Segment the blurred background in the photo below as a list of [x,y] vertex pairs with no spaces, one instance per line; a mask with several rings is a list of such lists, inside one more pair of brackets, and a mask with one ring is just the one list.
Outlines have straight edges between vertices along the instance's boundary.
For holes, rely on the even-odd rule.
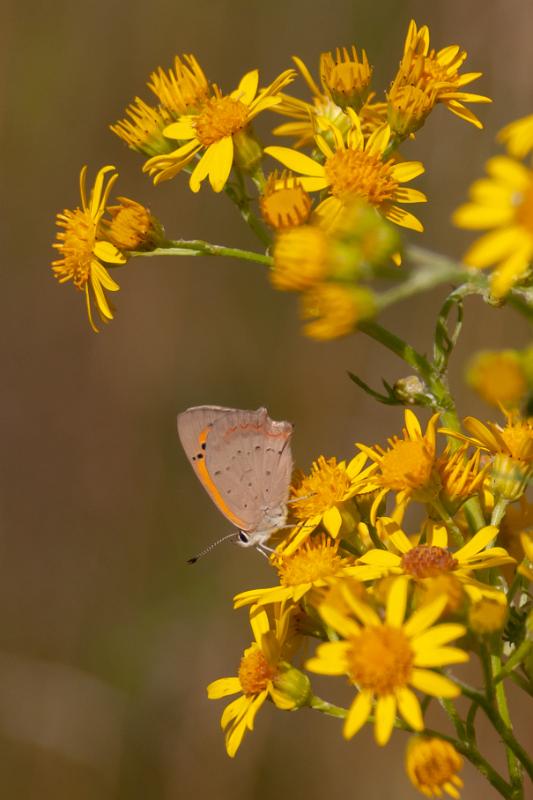
[[[483,133],[438,108],[408,153],[426,164],[427,174],[417,182],[431,201],[418,212],[427,229],[420,243],[459,257],[470,237],[451,228],[449,218],[494,147],[494,136],[503,123],[533,111],[533,5],[527,0],[452,0],[430,3],[419,0],[279,0],[116,1],[25,3],[3,0],[0,56],[1,216],[3,291],[0,550],[0,794],[19,800],[84,800],[206,798],[226,799],[304,797],[415,798],[403,770],[404,734],[397,733],[384,753],[364,730],[350,743],[343,742],[337,721],[306,712],[282,715],[266,705],[234,761],[227,758],[218,721],[224,702],[207,702],[205,686],[213,678],[235,674],[242,649],[250,643],[246,612],[231,611],[232,594],[273,580],[268,564],[255,553],[224,545],[192,568],[185,559],[230,529],[202,491],[178,444],[175,431],[176,412],[204,402],[252,409],[265,404],[274,418],[295,422],[295,460],[305,469],[318,454],[351,457],[355,439],[375,444],[401,429],[402,411],[376,405],[347,380],[347,368],[373,385],[405,375],[404,367],[362,335],[322,345],[301,337],[293,297],[272,291],[258,265],[201,258],[136,259],[120,272],[117,319],[97,336],[88,327],[81,294],[54,281],[50,270],[55,212],[78,205],[78,173],[85,162],[91,178],[103,164],[115,164],[121,174],[117,190],[150,206],[172,235],[252,248],[255,244],[226,196],[214,196],[207,186],[195,197],[180,178],[154,188],[140,170],[143,161],[108,130],[136,94],[150,98],[144,82],[156,66],[169,67],[176,53],[196,53],[209,78],[230,91],[247,69],[258,67],[266,84],[298,54],[316,71],[320,51],[354,43],[365,48],[375,68],[374,86],[385,89],[395,73],[410,17],[430,25],[432,46],[460,43],[468,52],[467,70],[485,73],[472,90],[493,97],[494,105],[473,107],[486,124]],[[464,332],[452,362],[451,378],[462,414],[496,415],[463,386],[463,360],[479,347],[524,346],[530,337],[525,323],[513,312],[490,310],[476,298],[468,301]],[[396,307],[381,321],[423,350],[429,349],[435,314],[445,291]],[[497,796],[474,770],[465,767],[466,798]],[[502,767],[498,744],[487,736],[484,747]],[[519,733],[526,734],[526,716],[515,708]],[[301,80],[293,91],[306,95]]]

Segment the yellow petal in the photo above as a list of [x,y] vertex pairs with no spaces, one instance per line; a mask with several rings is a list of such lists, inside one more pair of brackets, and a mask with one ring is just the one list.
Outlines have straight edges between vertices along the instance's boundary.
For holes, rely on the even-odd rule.
[[287,147],[270,146],[265,148],[264,152],[279,161],[285,166],[298,173],[309,176],[322,178],[325,177],[325,171],[323,166],[308,156],[304,154]]
[[163,129],[163,133],[165,137],[178,140],[188,140],[194,138],[196,135],[196,131],[192,123],[192,119],[182,119],[180,121],[172,123]]
[[107,185],[104,193],[103,194],[104,178],[106,174],[115,170],[114,166],[109,165],[100,169],[97,174],[91,195],[90,204],[90,215],[94,220],[98,215],[101,210],[101,206],[105,206],[105,202],[110,192],[112,186],[118,178],[118,174],[113,175],[110,179]]
[[111,277],[106,269],[98,261],[94,260],[91,265],[91,271],[102,287],[108,291],[118,291],[120,287]]
[[228,677],[219,679],[212,682],[208,685],[207,689],[208,699],[218,699],[242,691],[242,688],[238,677]]
[[358,563],[384,567],[387,569],[401,566],[401,558],[397,555],[389,551],[382,549],[376,549],[378,548],[366,552],[359,558]]
[[421,708],[418,700],[415,694],[407,687],[403,687],[396,690],[396,697],[400,714],[404,719],[413,729],[419,731],[424,729],[424,723]]
[[93,268],[91,269],[90,280],[92,290],[94,294],[95,300],[99,311],[104,318],[113,319],[113,315],[106,299],[100,282],[97,276],[95,268],[93,263]]
[[384,124],[375,130],[369,137],[365,148],[365,152],[376,157],[380,157],[386,149],[390,139],[390,127],[388,124]]
[[445,623],[435,626],[421,634],[412,638],[411,643],[413,650],[417,653],[425,649],[431,649],[445,644],[454,639],[459,638],[465,634],[466,630],[465,626],[455,623]]
[[514,189],[521,192],[527,191],[531,183],[531,171],[517,161],[505,156],[494,156],[487,162],[486,167],[488,174]]
[[474,203],[467,203],[456,209],[452,216],[452,220],[453,224],[460,228],[471,230],[481,230],[509,224],[513,220],[514,212],[510,206],[496,207]]
[[454,556],[460,563],[478,553],[486,547],[488,543],[494,539],[498,533],[498,528],[495,526],[486,526],[478,531],[472,538],[470,541],[454,554]]
[[96,257],[108,263],[122,264],[126,263],[127,259],[126,256],[111,243],[107,241],[97,241],[94,246],[93,252]]
[[375,738],[378,745],[382,746],[387,743],[391,735],[396,717],[396,697],[392,693],[378,698],[376,703],[375,712]]
[[440,616],[446,605],[447,601],[446,594],[438,597],[433,601],[415,611],[407,621],[403,627],[404,633],[409,637],[415,636],[421,633],[430,627]]
[[345,739],[350,739],[357,733],[367,720],[372,708],[373,696],[372,692],[363,689],[356,697],[349,710],[343,728],[343,735]]
[[408,580],[402,577],[395,580],[388,593],[386,609],[386,623],[393,627],[401,627],[404,620],[407,601]]
[[228,135],[211,146],[212,152],[209,169],[209,178],[212,189],[216,192],[221,192],[226,183],[232,168],[234,151],[233,138]]
[[419,232],[423,232],[424,229],[422,224],[414,215],[395,205],[384,206],[382,210],[385,217],[400,226]]
[[257,92],[259,77],[259,71],[256,69],[245,74],[241,80],[237,89],[232,92],[230,96],[234,99],[239,100],[246,105],[250,105]]
[[459,648],[449,647],[442,647],[418,653],[413,663],[417,667],[441,667],[449,664],[466,663],[469,659],[469,654]]
[[449,679],[444,676],[430,670],[422,669],[413,669],[411,675],[410,683],[415,688],[427,694],[438,697],[447,698],[454,698],[460,695],[460,688]]
[[336,506],[327,509],[323,516],[323,524],[329,534],[334,538],[338,537],[342,524],[342,517],[339,510]]
[[426,171],[422,163],[417,161],[410,161],[408,162],[401,162],[392,166],[391,171],[392,177],[397,181],[401,183],[405,183],[412,180]]

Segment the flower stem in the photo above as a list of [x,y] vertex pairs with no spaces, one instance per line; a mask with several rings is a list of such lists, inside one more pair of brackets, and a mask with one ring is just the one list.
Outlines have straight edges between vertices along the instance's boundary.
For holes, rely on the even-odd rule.
[[428,360],[421,354],[399,337],[387,330],[377,323],[372,321],[360,322],[358,328],[367,335],[390,350],[412,367],[418,371],[423,377],[428,378],[431,374],[431,366]]
[[251,251],[217,245],[201,240],[175,240],[168,242],[152,251],[138,251],[131,254],[135,256],[171,256],[175,255],[180,256],[199,256],[203,255],[212,256],[222,256],[255,262],[267,266],[271,266],[274,260],[269,256]]
[[[514,787],[522,787],[522,769],[519,757],[514,748],[510,748],[510,743],[506,742],[506,751],[509,775],[511,783]],[[497,682],[495,689],[495,695],[497,707],[502,720],[512,734],[512,726],[503,682]],[[502,668],[501,659],[499,655],[492,655],[491,660],[492,674],[500,672]],[[530,776],[533,780],[533,764],[530,763],[531,769]],[[522,764],[527,768],[526,763]]]

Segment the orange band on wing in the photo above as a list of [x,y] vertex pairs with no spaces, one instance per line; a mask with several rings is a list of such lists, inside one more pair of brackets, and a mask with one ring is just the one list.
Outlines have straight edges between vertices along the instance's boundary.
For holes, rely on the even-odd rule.
[[[240,529],[245,525],[244,521],[237,517],[228,507],[225,501],[212,479],[205,464],[205,460],[201,460],[196,463],[196,467],[198,476],[214,502],[223,514]],[[200,432],[199,441],[200,446],[206,442],[209,433],[210,427],[209,427]]]

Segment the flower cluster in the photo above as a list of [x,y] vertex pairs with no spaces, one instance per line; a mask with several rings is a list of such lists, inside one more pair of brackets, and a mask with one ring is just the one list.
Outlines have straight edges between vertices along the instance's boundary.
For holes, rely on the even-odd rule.
[[[390,437],[385,446],[357,444],[358,454],[348,463],[320,455],[308,474],[295,472],[288,503],[291,528],[280,535],[269,559],[277,575],[276,585],[242,591],[234,597],[234,608],[248,607],[256,641],[242,658],[238,678],[226,678],[209,685],[209,697],[221,697],[230,690],[243,695],[225,710],[222,720],[228,752],[233,757],[247,727],[251,731],[255,715],[268,696],[278,708],[294,710],[304,706],[343,718],[343,736],[349,740],[368,722],[373,721],[376,743],[386,745],[395,727],[419,733],[409,744],[406,769],[413,784],[426,795],[440,795],[442,788],[455,798],[462,783],[457,774],[463,761],[449,741],[425,735],[424,710],[432,697],[438,697],[447,709],[465,685],[449,668],[467,661],[472,654],[498,657],[520,646],[526,634],[505,623],[514,615],[528,616],[523,594],[516,602],[517,586],[531,578],[533,507],[524,494],[533,471],[533,422],[509,411],[504,425],[468,418],[463,421],[467,434],[438,427],[438,415],[432,416],[424,432],[414,412],[406,409],[403,435]],[[354,692],[349,709],[337,707],[314,694],[311,678],[314,674],[347,679]],[[269,621],[270,651],[257,639],[257,618]],[[418,505],[420,524],[402,523],[408,503]]]
[[[407,160],[399,148],[403,141],[414,136],[438,104],[480,128],[481,124],[467,106],[491,100],[462,90],[481,73],[460,73],[467,53],[456,45],[431,50],[428,27],[410,22],[399,66],[388,91],[379,95],[372,85],[373,69],[366,52],[354,46],[320,54],[319,63],[320,86],[301,59],[293,57],[295,68],[286,70],[262,87],[258,69],[249,70],[229,93],[208,79],[195,55],[176,56],[172,68],[154,70],[147,83],[153,101],[135,97],[120,120],[110,126],[113,133],[146,159],[142,169],[158,184],[187,172],[190,190],[196,194],[206,181],[216,193],[226,192],[267,248],[267,255],[257,254],[253,259],[270,266],[271,283],[276,289],[297,292],[304,333],[321,341],[347,335],[372,318],[389,302],[375,287],[384,278],[391,278],[403,259],[399,228],[422,233],[424,225],[407,207],[427,201],[423,192],[409,185],[425,171],[420,161]],[[106,241],[108,227],[98,222],[106,210],[107,196],[101,196],[97,215],[88,226],[80,226],[76,211],[63,214],[57,223],[68,230],[58,235],[66,263],[53,264],[58,275],[86,293],[90,323],[95,328],[89,302],[93,299],[103,320],[112,319],[112,309],[101,288],[115,292],[119,286],[108,276],[107,266],[123,263],[130,254],[141,255],[159,248],[178,254],[224,252],[204,243],[165,240],[161,225],[146,212],[144,221],[130,204],[116,227],[127,219],[130,233],[116,245],[121,253],[87,259],[95,241]],[[269,110],[291,120],[274,127],[273,135],[293,138],[294,146],[262,145],[254,130],[255,118]],[[287,88],[300,74],[312,93],[309,102],[287,94]],[[147,217],[156,234],[145,232]],[[283,166],[283,171],[274,169],[273,159]]]

